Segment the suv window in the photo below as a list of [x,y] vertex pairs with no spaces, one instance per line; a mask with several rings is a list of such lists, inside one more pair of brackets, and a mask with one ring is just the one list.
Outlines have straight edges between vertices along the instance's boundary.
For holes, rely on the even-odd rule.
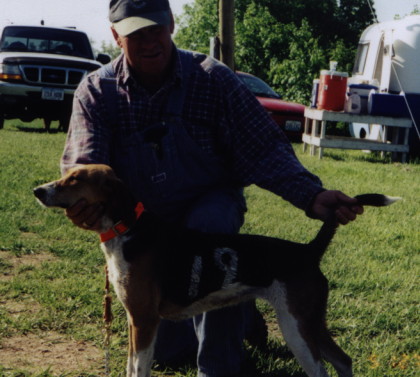
[[50,53],[80,57],[88,59],[94,59],[92,50],[88,39],[84,33],[73,30],[69,31],[44,27],[35,28],[33,27],[20,27],[11,26],[5,28],[0,43],[0,51],[27,51],[31,52]]

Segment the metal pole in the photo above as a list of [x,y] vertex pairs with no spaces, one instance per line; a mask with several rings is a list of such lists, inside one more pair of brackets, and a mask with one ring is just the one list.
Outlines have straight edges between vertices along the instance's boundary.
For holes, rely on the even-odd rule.
[[233,70],[234,70],[234,16],[235,0],[219,0],[219,31],[220,37],[221,57],[221,61]]

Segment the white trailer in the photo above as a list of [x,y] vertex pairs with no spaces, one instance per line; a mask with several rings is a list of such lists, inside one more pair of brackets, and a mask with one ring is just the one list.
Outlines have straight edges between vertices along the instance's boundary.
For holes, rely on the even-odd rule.
[[[360,38],[351,81],[357,83],[376,84],[379,88],[379,92],[397,94],[404,93],[408,108],[413,120],[413,127],[410,133],[410,155],[419,155],[420,151],[419,131],[420,121],[420,15],[413,15],[400,20],[378,23],[371,25],[364,30]],[[365,136],[369,138],[377,138],[380,133],[379,126],[374,127],[361,124],[353,124],[350,130],[354,137]]]

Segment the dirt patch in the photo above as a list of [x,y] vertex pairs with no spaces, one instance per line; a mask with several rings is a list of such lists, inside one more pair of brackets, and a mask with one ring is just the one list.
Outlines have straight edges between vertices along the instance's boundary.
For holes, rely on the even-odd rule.
[[5,311],[13,318],[17,319],[22,316],[28,316],[33,315],[37,313],[41,310],[41,305],[36,301],[27,296],[23,297],[20,297],[20,301],[6,300],[0,300],[0,304]]
[[9,368],[26,370],[32,373],[40,373],[50,368],[51,373],[58,374],[76,372],[78,373],[98,371],[104,362],[102,352],[92,345],[86,342],[79,342],[63,339],[62,335],[51,332],[47,332],[40,335],[31,334],[23,335],[17,335],[10,338],[3,338],[0,345],[0,364],[5,368]]
[[4,268],[0,276],[0,281],[8,281],[12,279],[23,267],[30,267],[35,268],[39,266],[45,262],[51,262],[58,259],[53,256],[53,255],[45,253],[37,254],[25,254],[18,256],[6,251],[0,250],[0,259],[3,260],[3,264],[7,264],[8,268]]
[[[13,371],[20,370],[27,371],[31,373],[41,373],[47,370],[54,375],[64,374],[69,375],[79,375],[83,373],[93,373],[99,375],[99,371],[104,368],[104,353],[94,345],[88,342],[77,341],[67,338],[56,332],[49,331],[45,332],[22,334],[13,334],[0,338],[0,366]],[[28,268],[38,268],[42,263],[58,260],[53,255],[46,253],[17,256],[5,251],[0,250],[0,258],[3,266],[0,276],[0,283],[7,284],[22,270]],[[42,306],[30,296],[26,295],[15,299],[0,299],[0,305],[7,318],[15,321],[27,317],[35,315],[42,310]]]

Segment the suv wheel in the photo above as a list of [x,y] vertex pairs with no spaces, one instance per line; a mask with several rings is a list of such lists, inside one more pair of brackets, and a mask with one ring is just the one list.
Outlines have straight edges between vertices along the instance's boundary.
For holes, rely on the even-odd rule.
[[50,130],[51,123],[51,119],[47,118],[44,118],[43,120],[44,124],[44,128],[46,131],[47,132],[51,131]]
[[4,125],[4,119],[3,115],[0,115],[0,129],[3,129]]
[[70,115],[67,115],[60,119],[59,120],[59,125],[58,129],[66,133],[67,133],[69,127],[70,119]]

